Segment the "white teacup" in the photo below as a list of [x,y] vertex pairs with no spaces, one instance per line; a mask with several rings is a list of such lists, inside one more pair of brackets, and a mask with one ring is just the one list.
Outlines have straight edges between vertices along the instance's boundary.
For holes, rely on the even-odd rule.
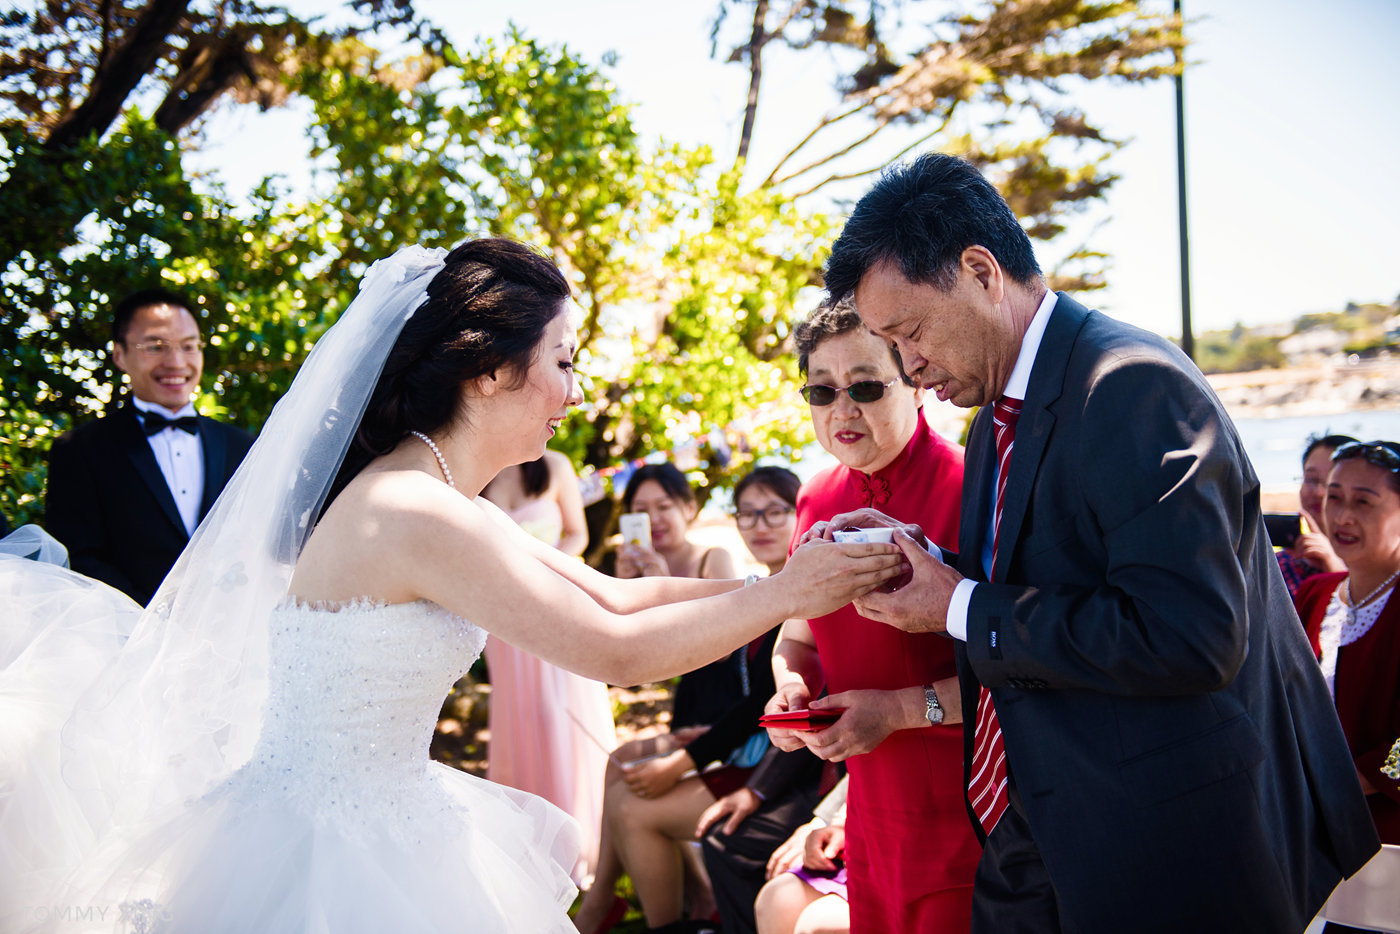
[[832,533],[834,541],[841,543],[893,543],[893,529],[888,527],[879,527],[877,528],[861,528],[836,531]]

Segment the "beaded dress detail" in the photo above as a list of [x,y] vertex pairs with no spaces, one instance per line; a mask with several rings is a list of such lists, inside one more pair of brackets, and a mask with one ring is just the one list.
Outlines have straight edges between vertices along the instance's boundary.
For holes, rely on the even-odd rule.
[[486,631],[429,602],[384,605],[362,600],[340,605],[305,605],[284,599],[270,619],[270,683],[263,729],[249,762],[147,839],[127,842],[138,857],[98,886],[111,908],[102,924],[58,925],[54,929],[132,932],[428,932],[573,932],[565,910],[576,892],[567,874],[577,858],[578,830],[572,819],[541,798],[494,784],[430,760],[428,750],[442,698],[482,651]]

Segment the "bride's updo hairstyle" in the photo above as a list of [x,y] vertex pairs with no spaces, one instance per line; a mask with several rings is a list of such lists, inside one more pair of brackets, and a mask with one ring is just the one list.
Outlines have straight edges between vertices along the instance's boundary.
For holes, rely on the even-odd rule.
[[428,299],[407,319],[386,361],[356,433],[327,498],[327,506],[370,461],[391,451],[414,430],[430,435],[449,425],[457,413],[460,386],[476,378],[497,373],[508,374],[511,386],[523,383],[545,329],[571,296],[568,283],[554,262],[523,244],[503,238],[486,238],[465,242],[451,251],[427,288]]

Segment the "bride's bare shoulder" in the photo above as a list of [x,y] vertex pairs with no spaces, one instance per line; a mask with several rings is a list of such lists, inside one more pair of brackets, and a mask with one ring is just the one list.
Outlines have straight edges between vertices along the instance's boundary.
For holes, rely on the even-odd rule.
[[440,547],[453,538],[464,543],[483,533],[489,523],[476,503],[422,470],[411,469],[371,470],[354,479],[324,511],[301,552],[292,582],[292,592],[307,598],[324,599],[369,596],[395,603],[416,589],[402,572],[413,565],[417,555],[424,548]]

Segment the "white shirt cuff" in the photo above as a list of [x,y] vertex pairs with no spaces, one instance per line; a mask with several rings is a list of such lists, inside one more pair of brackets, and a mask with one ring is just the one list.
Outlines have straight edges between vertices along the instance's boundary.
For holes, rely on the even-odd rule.
[[971,579],[965,578],[957,584],[951,598],[946,621],[947,625],[946,630],[948,635],[963,642],[967,642],[967,618],[970,601],[977,582]]

